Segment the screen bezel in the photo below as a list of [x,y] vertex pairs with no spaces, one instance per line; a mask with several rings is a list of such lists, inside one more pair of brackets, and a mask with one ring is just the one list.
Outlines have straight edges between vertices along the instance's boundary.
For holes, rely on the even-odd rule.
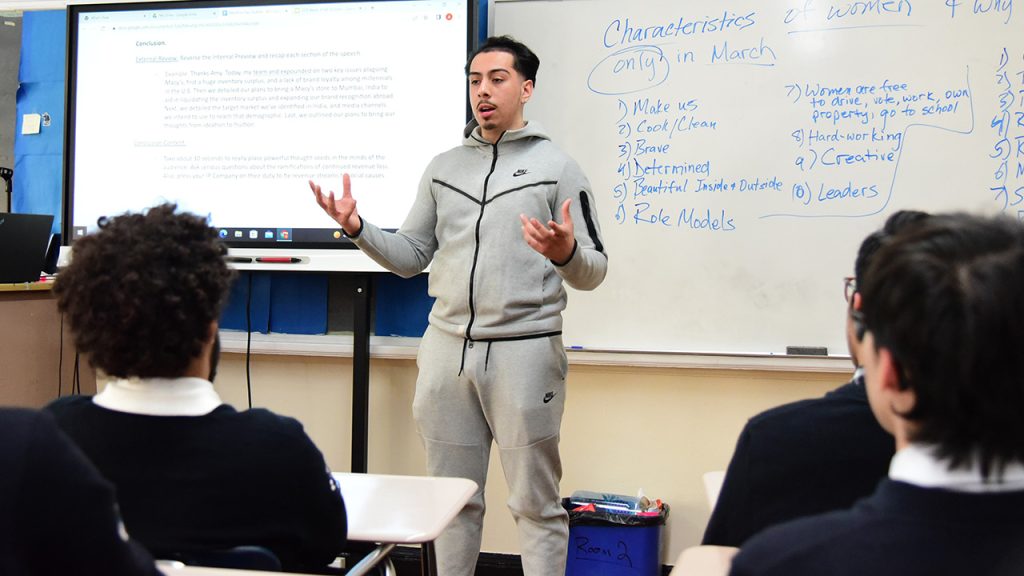
[[[64,244],[71,245],[75,240],[73,219],[75,196],[74,186],[76,111],[78,21],[81,14],[97,12],[130,11],[156,11],[186,8],[208,8],[343,3],[361,1],[359,0],[168,0],[133,3],[69,4],[67,22],[64,153],[63,158],[63,201],[62,236]],[[294,240],[288,242],[270,241],[233,241],[231,237],[222,239],[231,249],[257,249],[262,252],[275,251],[314,253],[319,250],[355,249],[354,244],[344,236],[337,240],[323,242]],[[478,44],[479,28],[478,2],[474,0],[464,0],[467,17],[465,57],[471,54]],[[469,122],[473,118],[467,91],[463,90],[465,121]],[[382,3],[393,0],[371,0]],[[453,131],[462,129],[453,125]]]

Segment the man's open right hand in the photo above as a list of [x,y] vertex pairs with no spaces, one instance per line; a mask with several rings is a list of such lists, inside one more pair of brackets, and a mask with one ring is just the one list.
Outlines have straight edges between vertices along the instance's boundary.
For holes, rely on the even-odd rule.
[[357,236],[361,230],[361,223],[356,206],[356,200],[352,197],[350,177],[346,172],[343,176],[343,192],[340,199],[335,199],[335,194],[332,190],[325,196],[320,186],[310,179],[309,185],[319,206],[335,221],[339,224],[348,236]]

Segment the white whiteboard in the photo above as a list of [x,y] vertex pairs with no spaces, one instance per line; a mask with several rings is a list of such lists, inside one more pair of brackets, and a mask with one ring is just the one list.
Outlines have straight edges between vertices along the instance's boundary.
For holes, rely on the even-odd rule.
[[513,35],[536,51],[543,62],[526,116],[543,124],[556,142],[578,160],[592,182],[610,260],[607,281],[593,293],[572,292],[565,316],[565,345],[599,349],[780,354],[789,346],[826,346],[830,355],[846,355],[842,278],[851,274],[859,241],[898,208],[1024,214],[1024,121],[1024,15],[1014,13],[1011,0],[734,1],[727,2],[564,0],[496,4],[495,33]]

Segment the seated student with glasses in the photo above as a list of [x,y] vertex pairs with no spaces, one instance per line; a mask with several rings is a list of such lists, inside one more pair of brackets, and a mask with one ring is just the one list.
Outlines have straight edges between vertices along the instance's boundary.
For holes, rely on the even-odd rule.
[[224,261],[226,249],[203,217],[177,212],[174,205],[163,204],[140,214],[123,214],[101,225],[100,230],[76,241],[72,262],[60,275],[54,288],[60,310],[67,314],[77,346],[100,371],[113,378],[96,397],[68,396],[47,406],[59,424],[116,488],[128,531],[160,558],[253,545],[272,550],[287,571],[312,571],[327,567],[343,549],[346,538],[346,518],[343,500],[321,454],[298,421],[261,409],[238,411],[222,402],[212,383],[219,355],[218,320],[234,275]]
[[703,539],[705,545],[740,546],[750,537],[766,527],[803,516],[849,507],[858,499],[871,493],[885,474],[894,451],[893,438],[880,427],[872,415],[863,383],[853,316],[862,305],[857,285],[876,251],[890,234],[925,217],[923,212],[900,211],[891,216],[882,229],[869,235],[861,244],[855,262],[855,276],[844,278],[844,293],[848,305],[847,340],[851,359],[856,369],[851,381],[819,398],[798,401],[771,409],[751,418],[741,433]]
[[936,215],[891,237],[881,248],[858,285],[864,305],[853,315],[861,341],[860,352],[870,406],[880,425],[895,436],[896,450],[886,477],[873,493],[850,509],[803,518],[770,528],[747,541],[734,559],[731,575],[913,576],[943,574],[1024,575],[1024,353],[1024,225],[1006,216],[986,217],[956,214]]

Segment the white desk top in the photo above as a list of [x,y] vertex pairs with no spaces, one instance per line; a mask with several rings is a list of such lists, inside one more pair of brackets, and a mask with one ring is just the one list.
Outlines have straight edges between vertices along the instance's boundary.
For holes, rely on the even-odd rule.
[[250,570],[241,570],[220,568],[193,566],[183,566],[163,564],[158,562],[157,566],[160,571],[167,576],[303,576],[303,574],[295,573],[270,572]]
[[728,574],[733,556],[738,552],[738,548],[717,546],[703,545],[684,549],[678,558],[669,576],[724,576]]
[[462,478],[450,478],[348,473],[334,472],[334,476],[339,485],[345,504],[348,523],[348,536],[349,540],[383,543],[408,544],[431,542],[439,536],[448,524],[477,490],[476,482]]
[[725,470],[718,471],[712,471],[704,473],[702,477],[705,489],[705,493],[709,508],[713,513],[725,479]]

